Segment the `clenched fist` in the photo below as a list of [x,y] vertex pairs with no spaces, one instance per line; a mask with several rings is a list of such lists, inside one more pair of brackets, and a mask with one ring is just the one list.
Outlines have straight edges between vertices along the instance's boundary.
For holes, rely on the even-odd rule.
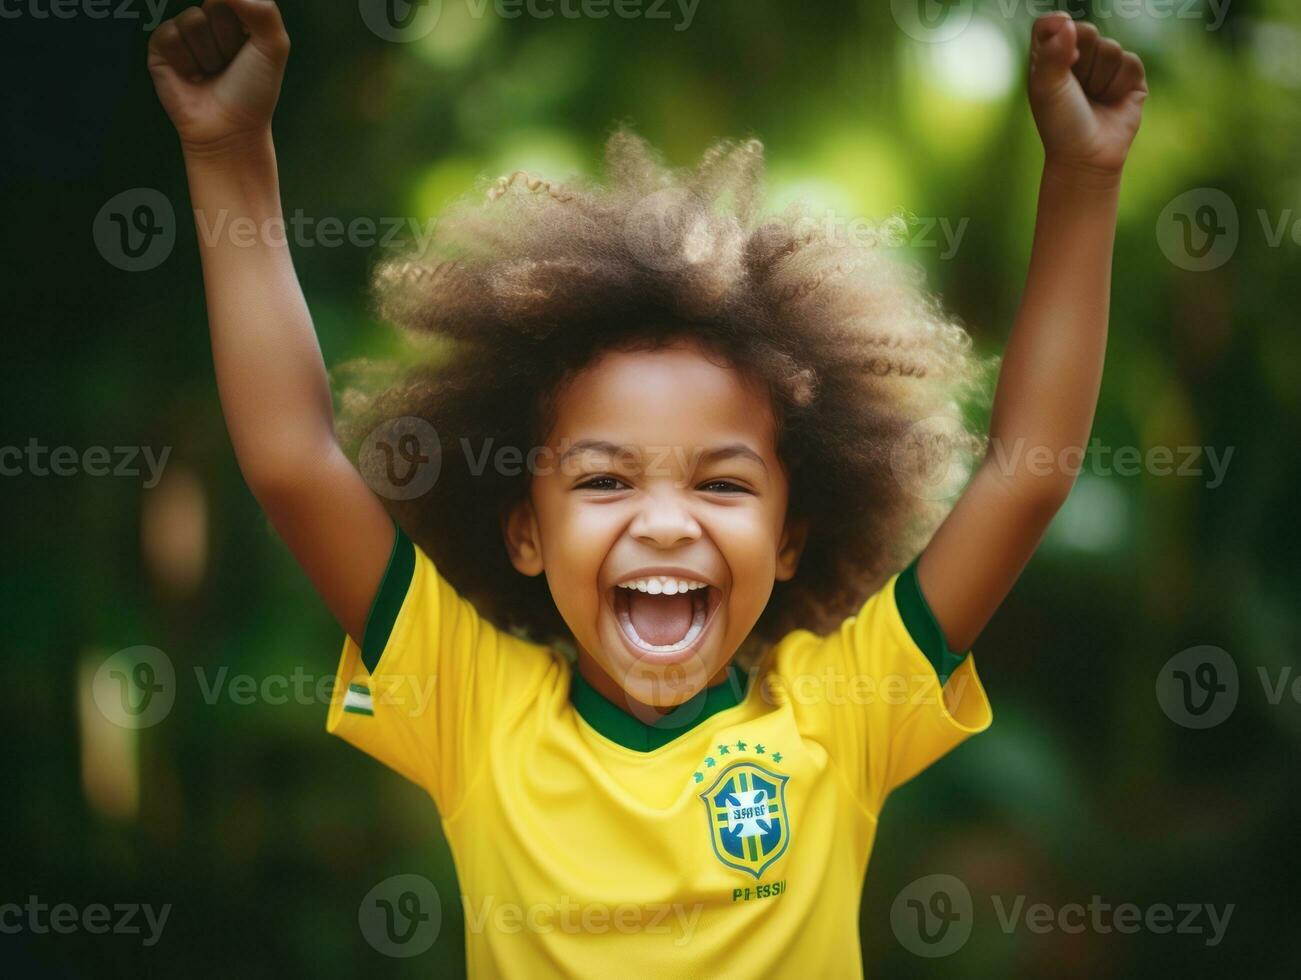
[[1120,173],[1140,123],[1143,102],[1148,93],[1144,68],[1138,56],[1123,49],[1117,41],[1101,37],[1097,27],[1060,12],[1039,17],[1033,25],[1028,80],[1029,100],[1048,162],[1101,173]]
[[161,101],[186,148],[201,151],[268,129],[279,93],[290,44],[275,0],[204,0],[201,6],[191,7],[158,26],[149,39],[148,66]]

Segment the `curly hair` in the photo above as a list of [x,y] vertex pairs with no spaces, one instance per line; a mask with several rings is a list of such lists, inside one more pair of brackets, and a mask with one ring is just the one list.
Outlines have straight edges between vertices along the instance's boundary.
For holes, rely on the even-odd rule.
[[[563,186],[520,171],[498,179],[483,194],[449,206],[424,252],[383,261],[374,272],[373,288],[380,316],[433,343],[429,358],[369,395],[351,390],[344,397],[343,441],[357,457],[362,435],[388,419],[421,418],[438,432],[442,466],[434,486],[414,499],[385,501],[396,522],[429,554],[446,579],[496,625],[541,643],[571,642],[543,576],[526,577],[511,566],[502,537],[502,517],[529,489],[530,473],[472,465],[482,447],[514,447],[522,454],[546,441],[555,393],[605,349],[653,348],[688,336],[767,388],[777,422],[777,450],[790,475],[790,515],[810,518],[806,544],[794,579],[777,583],[751,639],[770,643],[796,627],[828,633],[923,547],[948,508],[929,488],[937,471],[962,480],[985,441],[963,419],[961,403],[983,392],[988,363],[975,355],[967,332],[922,286],[918,272],[892,259],[874,242],[847,242],[799,204],[774,217],[759,215],[764,147],[756,140],[717,143],[694,168],[668,169],[641,138],[621,128],[607,141],[605,182],[578,180]],[[359,466],[375,486],[377,459],[360,452]]]

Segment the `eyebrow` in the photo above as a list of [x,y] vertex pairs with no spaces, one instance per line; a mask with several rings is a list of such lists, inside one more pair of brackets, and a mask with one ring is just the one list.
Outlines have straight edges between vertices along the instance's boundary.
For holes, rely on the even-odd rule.
[[[701,454],[700,462],[712,462],[739,457],[752,460],[760,465],[766,472],[768,468],[764,460],[754,449],[742,442],[735,442],[710,448]],[[561,464],[572,456],[590,450],[600,451],[610,455],[620,456],[625,454],[634,455],[638,452],[638,447],[623,445],[600,439],[584,439],[576,442],[561,455],[560,460]]]

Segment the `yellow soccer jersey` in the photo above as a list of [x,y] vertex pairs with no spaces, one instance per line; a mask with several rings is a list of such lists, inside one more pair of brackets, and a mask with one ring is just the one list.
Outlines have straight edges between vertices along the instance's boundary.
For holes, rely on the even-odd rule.
[[802,976],[861,976],[858,912],[863,879],[886,794],[991,721],[991,710],[971,659],[950,652],[916,585],[915,564],[889,582],[828,637],[797,629],[773,646],[750,677],[733,667],[728,680],[705,690],[652,728],[592,690],[561,654],[493,627],[449,585],[425,554],[400,532],[360,647],[346,639],[326,727],[426,789],[435,801],[456,863],[466,918],[468,972],[471,977],[758,977],[799,971]]

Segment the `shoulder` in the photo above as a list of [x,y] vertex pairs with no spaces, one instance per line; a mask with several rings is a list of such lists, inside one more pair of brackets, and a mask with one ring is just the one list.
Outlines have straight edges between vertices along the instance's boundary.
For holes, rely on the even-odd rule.
[[398,659],[451,669],[486,680],[496,674],[543,674],[564,658],[550,647],[493,624],[446,579],[426,551],[399,529],[394,541],[393,550],[370,611],[361,648],[361,659],[371,671],[382,660]]
[[944,636],[919,586],[915,560],[904,569],[891,575],[830,633],[821,636],[805,629],[797,629],[784,636],[774,647],[770,659],[772,671],[786,675],[799,675],[814,669],[824,671],[840,662],[860,668],[888,668],[928,663],[943,684],[965,658],[965,653],[950,650]]

